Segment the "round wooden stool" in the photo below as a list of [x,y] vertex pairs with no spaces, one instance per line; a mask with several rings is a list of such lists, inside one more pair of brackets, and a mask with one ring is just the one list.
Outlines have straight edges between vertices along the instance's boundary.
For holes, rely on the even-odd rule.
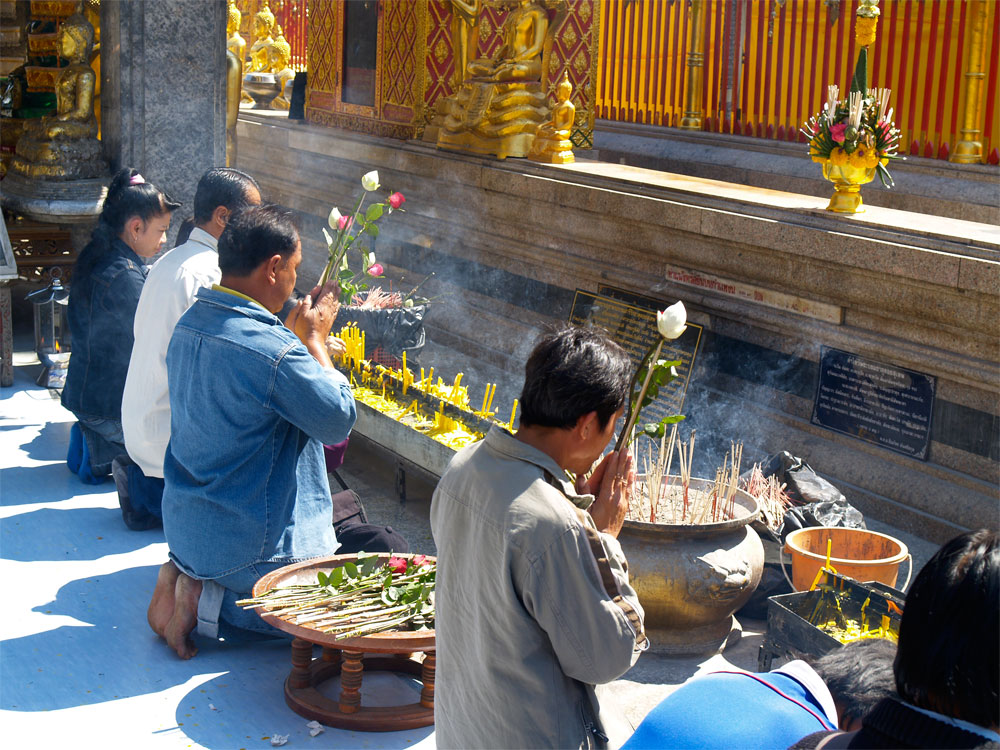
[[[337,640],[332,635],[288,622],[260,609],[261,617],[271,625],[294,636],[292,644],[292,669],[285,683],[285,701],[296,713],[332,727],[361,731],[398,731],[433,725],[435,646],[434,631],[393,631]],[[420,678],[422,686],[419,702],[396,706],[362,706],[360,691],[365,670],[395,672]],[[329,573],[332,569],[357,559],[357,555],[335,555],[330,557],[287,566],[262,577],[254,586],[253,595],[258,596],[276,586],[315,583],[317,572]],[[317,687],[338,675],[341,679],[341,691],[338,700],[326,698]],[[313,659],[313,645],[322,647],[320,658]],[[410,656],[417,652],[425,653],[422,663]],[[379,555],[380,562],[388,561],[389,554]]]

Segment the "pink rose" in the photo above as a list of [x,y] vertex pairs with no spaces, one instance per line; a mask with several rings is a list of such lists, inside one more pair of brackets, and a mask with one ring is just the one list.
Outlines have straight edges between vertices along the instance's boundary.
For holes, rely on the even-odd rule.
[[383,275],[384,269],[382,265],[378,263],[374,263],[367,270],[368,275],[377,277]]
[[389,196],[388,201],[389,205],[394,209],[399,209],[401,205],[405,202],[405,198],[401,192],[395,192]]
[[401,575],[405,575],[407,568],[407,563],[404,558],[394,557],[390,557],[388,564],[389,567],[392,572]]
[[424,555],[417,555],[412,558],[412,564],[417,567],[430,564],[428,558]]
[[353,217],[347,216],[340,216],[337,222],[338,226],[338,230],[345,231],[351,227],[353,223]]
[[832,140],[839,143],[843,143],[845,139],[845,132],[847,127],[847,123],[839,123],[830,127],[830,133]]

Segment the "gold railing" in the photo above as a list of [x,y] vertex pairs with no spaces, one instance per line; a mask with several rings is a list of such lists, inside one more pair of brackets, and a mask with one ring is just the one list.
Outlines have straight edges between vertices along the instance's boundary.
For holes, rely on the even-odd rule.
[[[856,0],[603,0],[599,68],[596,97],[598,118],[675,127],[697,127],[704,130],[783,140],[804,140],[797,131],[821,107],[828,83],[848,87],[857,53],[853,32]],[[997,104],[1000,14],[996,0],[883,0],[876,42],[869,51],[870,85],[891,88],[896,123],[902,131],[902,152],[953,160],[958,142],[981,141],[981,154],[972,159],[997,164],[1000,115]]]

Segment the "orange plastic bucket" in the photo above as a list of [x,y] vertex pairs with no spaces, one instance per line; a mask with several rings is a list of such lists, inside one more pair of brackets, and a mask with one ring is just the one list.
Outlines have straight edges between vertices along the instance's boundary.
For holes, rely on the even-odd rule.
[[795,530],[786,537],[784,551],[791,556],[792,576],[789,582],[794,591],[805,591],[810,589],[821,567],[826,564],[828,539],[831,543],[830,564],[839,574],[861,581],[877,581],[895,588],[900,564],[905,560],[910,560],[910,566],[903,589],[907,588],[912,570],[912,559],[905,544],[891,536],[867,530],[837,527],[814,527]]

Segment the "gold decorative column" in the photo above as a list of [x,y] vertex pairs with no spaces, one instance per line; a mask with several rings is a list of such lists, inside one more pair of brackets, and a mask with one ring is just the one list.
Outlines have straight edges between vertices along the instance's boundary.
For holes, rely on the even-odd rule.
[[965,106],[962,115],[963,126],[961,130],[962,137],[957,143],[954,153],[950,156],[950,161],[958,163],[981,163],[983,147],[978,135],[981,133],[981,115],[983,92],[983,80],[985,76],[985,45],[984,41],[987,13],[986,0],[968,0],[969,6],[968,54],[966,71],[963,82]]
[[700,130],[702,126],[702,115],[701,104],[703,93],[704,45],[705,24],[704,19],[704,0],[691,0],[691,37],[689,49],[686,61],[686,71],[687,89],[684,115],[680,124],[680,129]]

